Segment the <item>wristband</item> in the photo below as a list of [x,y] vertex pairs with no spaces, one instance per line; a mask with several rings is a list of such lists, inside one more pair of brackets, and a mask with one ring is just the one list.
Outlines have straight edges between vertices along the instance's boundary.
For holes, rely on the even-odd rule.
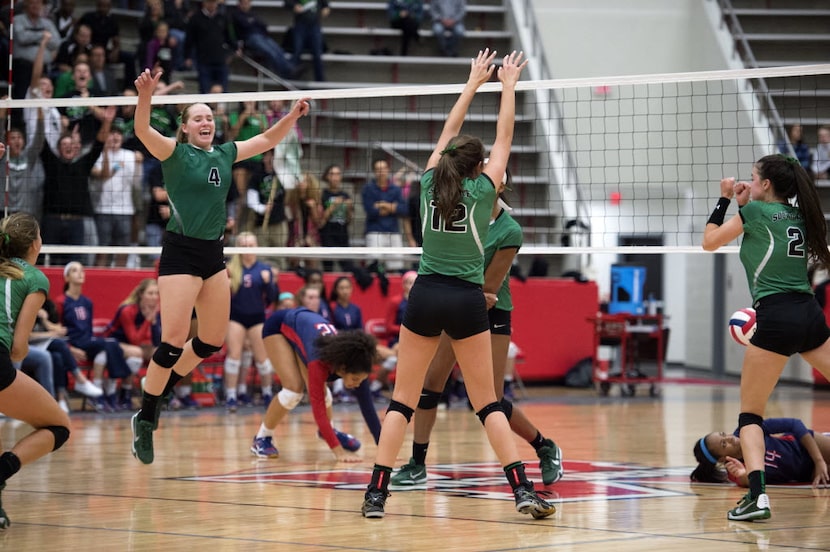
[[731,200],[727,198],[722,197],[718,199],[717,204],[714,209],[707,222],[707,224],[714,224],[720,226],[723,224],[727,208],[731,202]]

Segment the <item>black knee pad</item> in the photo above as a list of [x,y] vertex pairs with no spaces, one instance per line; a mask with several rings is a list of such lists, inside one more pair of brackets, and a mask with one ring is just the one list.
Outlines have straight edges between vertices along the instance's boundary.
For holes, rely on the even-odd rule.
[[54,451],[60,448],[68,439],[70,435],[70,431],[67,427],[63,426],[49,426],[42,428],[49,431],[53,433],[54,439],[54,446],[52,450]]
[[743,427],[750,425],[757,425],[762,427],[763,421],[762,417],[752,413],[740,412],[738,420],[738,428],[740,429]]
[[500,412],[504,413],[504,410],[502,406],[499,402],[492,402],[484,407],[476,413],[480,420],[483,425],[487,417],[491,414],[495,412]]
[[425,410],[436,409],[438,406],[442,393],[429,390],[424,388],[421,393],[418,405],[418,408]]
[[507,399],[503,397],[501,398],[500,403],[507,419],[510,420],[512,416],[513,410],[513,406],[512,402]]
[[153,354],[152,360],[162,368],[171,369],[179,359],[183,351],[182,348],[173,346],[166,342],[162,342]]
[[404,416],[408,423],[410,422],[413,414],[414,410],[406,405],[395,400],[391,400],[386,413],[393,411],[399,412]]
[[192,339],[192,347],[195,354],[200,358],[204,359],[209,357],[215,353],[219,352],[222,348],[222,346],[217,346],[208,344],[200,340],[198,336],[197,336]]

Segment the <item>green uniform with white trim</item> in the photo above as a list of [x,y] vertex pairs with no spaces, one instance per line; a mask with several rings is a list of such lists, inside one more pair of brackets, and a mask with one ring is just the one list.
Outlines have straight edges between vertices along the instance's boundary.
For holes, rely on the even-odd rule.
[[44,299],[48,296],[49,282],[46,276],[38,269],[19,258],[14,258],[11,260],[23,269],[23,277],[17,280],[9,279],[0,279],[0,300],[2,304],[2,311],[0,311],[0,343],[11,351],[17,319],[23,304],[28,295],[39,292],[44,293]]
[[496,197],[496,189],[491,179],[484,172],[475,179],[465,178],[462,183],[463,193],[455,213],[455,220],[448,222],[441,220],[433,199],[433,184],[434,169],[425,172],[421,180],[421,199],[420,203],[423,237],[423,251],[418,271],[419,275],[437,274],[454,277],[481,285],[484,281],[484,244],[488,235],[490,218]]
[[[502,210],[491,223],[486,242],[484,260],[485,268],[489,265],[497,251],[503,249],[514,248],[519,249],[523,242],[523,233],[521,227],[506,210]],[[497,294],[497,301],[494,308],[507,311],[513,311],[512,298],[510,288],[510,277],[508,273],[502,282]]]
[[765,296],[780,293],[813,293],[807,275],[808,260],[805,223],[801,212],[798,208],[779,203],[771,203],[760,201],[752,201],[741,207],[739,212],[743,222],[744,235],[740,248],[740,259],[745,269],[753,302]]
[[214,147],[207,151],[190,144],[177,143],[172,155],[162,162],[162,170],[171,210],[171,216],[167,225],[167,230],[181,235],[206,240],[215,240],[221,238],[224,233],[227,219],[226,204],[229,187],[233,185],[232,174],[232,167],[237,155],[237,148],[235,142],[230,142]]

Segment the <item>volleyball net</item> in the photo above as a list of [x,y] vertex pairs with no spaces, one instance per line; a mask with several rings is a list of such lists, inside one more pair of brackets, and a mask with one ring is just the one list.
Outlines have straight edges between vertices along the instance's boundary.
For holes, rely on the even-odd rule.
[[[509,167],[513,177],[508,200],[526,235],[520,256],[571,257],[578,268],[590,262],[590,255],[638,252],[698,252],[702,231],[724,175],[749,180],[752,163],[764,155],[781,151],[795,153],[785,131],[792,124],[802,124],[805,143],[815,147],[818,127],[830,123],[829,101],[817,90],[830,88],[830,64],[762,69],[520,82],[517,88],[516,124]],[[262,247],[255,251],[265,257],[323,259],[418,258],[417,248],[363,248],[366,217],[360,196],[365,182],[374,178],[373,161],[387,160],[390,176],[406,194],[413,190],[463,84],[334,90],[250,92],[214,95],[172,94],[154,96],[152,124],[166,134],[175,133],[177,112],[187,104],[201,101],[214,107],[225,140],[232,139],[242,102],[256,102],[256,113],[269,124],[298,97],[312,97],[312,113],[299,121],[297,136],[303,155],[292,170],[286,151],[275,151],[273,162],[290,218],[293,191],[308,172],[310,185],[319,194],[323,169],[333,164],[343,168],[343,188],[354,200],[354,218],[349,222],[350,248]],[[108,178],[90,178],[88,189],[69,196],[53,189],[61,185],[50,179],[37,183],[34,157],[24,158],[25,152],[5,166],[4,210],[14,212],[22,205],[43,205],[38,216],[88,214],[94,225],[96,208],[134,216],[130,247],[111,246],[94,228],[87,228],[81,246],[76,236],[64,236],[64,243],[44,243],[46,254],[139,254],[147,258],[159,249],[141,246],[147,243],[147,219],[158,206],[151,201],[151,172],[157,169],[149,158],[136,165],[136,171],[116,171]],[[125,148],[140,148],[130,124],[136,97],[0,100],[0,107],[8,108],[14,128],[28,123],[29,144],[33,144],[37,109],[63,119],[80,152],[88,151],[100,122],[96,113],[102,106],[115,105],[119,111],[113,126],[121,136]],[[263,204],[274,198],[275,186],[264,169],[246,167],[247,175],[239,177],[227,207],[233,221],[229,236],[245,230],[263,234],[269,231],[245,190],[256,189]],[[483,85],[470,107],[462,132],[481,137],[487,147],[495,137],[501,86],[497,81]],[[59,129],[46,124],[46,141],[56,147]]]

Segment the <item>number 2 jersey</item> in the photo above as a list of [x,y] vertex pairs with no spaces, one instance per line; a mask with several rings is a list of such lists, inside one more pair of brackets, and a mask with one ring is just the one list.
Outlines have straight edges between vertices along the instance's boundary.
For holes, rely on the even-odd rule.
[[745,269],[753,301],[769,295],[780,293],[813,293],[807,277],[807,249],[805,223],[800,210],[789,205],[759,201],[752,201],[741,207],[739,213],[743,222],[744,237],[740,247],[740,259]]

